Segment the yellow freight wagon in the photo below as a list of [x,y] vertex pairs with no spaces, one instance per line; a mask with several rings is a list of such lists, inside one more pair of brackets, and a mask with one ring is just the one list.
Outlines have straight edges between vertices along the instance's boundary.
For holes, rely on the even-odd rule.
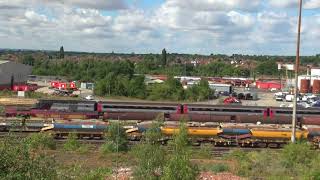
[[[255,138],[271,138],[286,139],[290,139],[291,137],[291,130],[289,129],[277,130],[279,129],[251,129],[252,136]],[[296,138],[300,139],[303,138],[307,138],[308,136],[308,132],[303,130],[297,130],[296,133]]]
[[[220,134],[222,131],[222,130],[218,128],[203,128],[197,127],[199,128],[192,128],[190,127],[186,130],[188,130],[188,135],[193,136],[207,136],[205,137],[212,136],[217,136],[219,132]],[[162,134],[167,135],[173,135],[178,133],[179,131],[179,127],[162,127],[161,130]]]

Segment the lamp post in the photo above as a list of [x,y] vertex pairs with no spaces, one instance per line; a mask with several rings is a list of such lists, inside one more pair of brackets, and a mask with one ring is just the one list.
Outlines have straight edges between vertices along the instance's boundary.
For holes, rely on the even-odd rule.
[[292,130],[291,139],[292,143],[295,143],[296,139],[295,137],[296,133],[296,122],[297,118],[296,116],[297,106],[298,88],[298,76],[300,60],[300,40],[301,22],[302,2],[302,0],[299,0],[299,9],[298,26],[297,40],[296,53],[295,71],[295,80],[294,97],[293,109],[292,118]]

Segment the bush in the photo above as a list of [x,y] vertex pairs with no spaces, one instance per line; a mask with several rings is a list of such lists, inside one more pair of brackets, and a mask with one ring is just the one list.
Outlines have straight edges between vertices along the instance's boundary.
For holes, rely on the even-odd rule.
[[0,114],[5,112],[5,108],[2,106],[0,106]]
[[37,133],[33,134],[26,139],[26,143],[29,147],[29,148],[33,149],[37,149],[39,148],[44,149],[48,148],[49,149],[54,149],[56,148],[56,144],[52,136],[48,134],[40,133]]
[[185,122],[181,121],[180,124],[179,133],[175,135],[173,142],[173,151],[172,155],[168,161],[167,162],[164,168],[163,179],[166,180],[177,179],[175,180],[196,179],[197,176],[199,172],[197,166],[192,164],[190,161],[190,154],[188,146],[189,145],[188,141],[187,128],[185,124]]
[[16,95],[16,92],[14,92],[10,90],[4,89],[6,90],[1,90],[0,92],[0,96],[11,96],[9,97]]
[[66,142],[63,147],[65,150],[70,151],[75,151],[79,149],[80,147],[80,143],[78,142],[76,134],[72,133],[69,133],[68,138]]
[[16,137],[6,137],[0,143],[0,179],[57,179],[56,163],[53,158],[44,154],[40,152],[35,152],[31,153],[29,149],[29,145],[22,140]]
[[102,155],[106,155],[113,152],[116,152],[116,146],[113,142],[107,141],[107,142],[103,144],[100,148],[100,152]]
[[135,169],[133,174],[136,179],[149,179],[151,180],[156,179],[160,179],[164,164],[165,164],[165,153],[158,141],[161,137],[161,133],[159,130],[160,126],[160,122],[154,121],[151,128],[148,129],[145,134],[145,139],[138,145],[133,149],[134,154],[137,160],[137,165]]
[[285,146],[281,154],[281,160],[284,167],[291,169],[298,165],[303,165],[310,164],[310,163],[315,156],[315,154],[311,149],[310,145],[306,144],[308,143],[301,142],[303,143],[300,142],[296,143],[291,143]]
[[319,164],[320,156],[318,152],[310,149],[312,148],[306,143],[302,142],[298,142],[298,143],[286,145],[281,151],[281,153],[270,150],[264,150],[260,152],[251,152],[247,153],[239,150],[237,150],[228,155],[228,158],[237,160],[237,173],[242,176],[250,177],[254,179],[257,178],[268,177],[268,179],[314,179],[319,178],[320,167]]
[[[128,149],[128,144],[127,135],[124,128],[119,124],[121,123],[111,123],[107,130],[107,137],[109,142],[107,144],[109,143],[108,147],[112,152],[121,151],[127,151]],[[113,147],[115,148],[111,148],[111,144]]]

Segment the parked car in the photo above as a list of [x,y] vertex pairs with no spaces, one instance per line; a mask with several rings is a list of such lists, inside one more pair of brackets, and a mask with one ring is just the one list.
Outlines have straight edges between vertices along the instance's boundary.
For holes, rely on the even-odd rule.
[[314,95],[310,93],[305,94],[302,98],[302,101],[307,102],[308,102],[312,99],[316,98],[317,96]]
[[304,108],[308,108],[313,107],[311,105],[305,102],[300,102],[296,104],[298,105],[296,106]]
[[285,96],[285,101],[290,102],[292,102],[294,98],[294,95],[289,94]]
[[91,95],[89,95],[84,98],[87,100],[94,100],[94,97]]
[[319,101],[314,101],[316,102],[312,103],[312,107],[314,107],[319,108],[320,106],[320,100],[317,100]]

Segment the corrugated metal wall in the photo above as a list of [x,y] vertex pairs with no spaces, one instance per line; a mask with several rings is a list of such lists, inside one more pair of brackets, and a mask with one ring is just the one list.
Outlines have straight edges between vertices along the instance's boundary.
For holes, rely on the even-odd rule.
[[28,77],[28,75],[30,75],[32,71],[32,67],[30,66],[14,62],[8,61],[10,62],[1,63],[0,66],[0,85],[10,85],[11,83],[11,77],[13,74],[14,78],[14,83],[24,83],[27,81]]

